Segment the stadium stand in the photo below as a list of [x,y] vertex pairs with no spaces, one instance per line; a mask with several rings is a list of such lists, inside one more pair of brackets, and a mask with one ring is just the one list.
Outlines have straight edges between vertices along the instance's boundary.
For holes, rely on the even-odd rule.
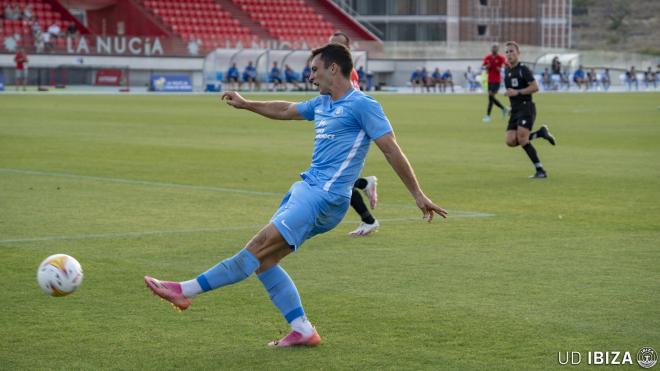
[[170,34],[185,41],[201,40],[202,49],[207,51],[219,47],[225,47],[227,39],[233,43],[240,41],[245,47],[258,40],[276,40],[282,42],[304,42],[309,46],[319,45],[327,41],[328,36],[337,29],[345,30],[353,39],[371,41],[378,40],[353,19],[345,15],[330,1],[285,0],[192,0],[183,2],[175,0],[143,0],[141,4],[146,12],[155,17]]
[[[71,24],[75,24],[78,30],[82,33],[88,33],[87,29],[81,24],[75,21],[73,17],[66,9],[56,2],[54,7],[50,2],[38,0],[21,0],[20,2],[9,0],[0,0],[0,10],[2,13],[2,19],[0,25],[0,36],[19,36],[24,45],[29,45],[34,43],[35,36],[33,23],[37,23],[41,32],[46,32],[49,26],[55,24],[59,26],[62,31],[66,30]],[[6,12],[7,6],[18,6],[20,13],[17,19],[8,19]],[[65,41],[62,37],[53,41],[59,46],[63,46]],[[31,19],[25,18],[25,10],[29,6],[31,10]]]
[[220,45],[220,42],[228,39],[233,41],[240,40],[246,43],[256,37],[248,28],[241,25],[238,19],[233,18],[231,14],[213,0],[192,0],[183,2],[174,0],[144,0],[144,7],[155,15],[176,35],[185,40],[201,40],[203,44],[209,46]]
[[311,44],[320,43],[327,40],[328,36],[334,31],[333,24],[325,20],[323,16],[317,12],[303,0],[233,0],[245,12],[262,27],[266,29],[273,38],[283,40],[304,40]]
[[[336,30],[344,31],[355,41],[381,41],[329,0],[150,0],[90,2],[85,10],[87,26],[79,22],[59,0],[0,0],[0,12],[4,13],[6,8],[20,7],[21,19],[3,15],[0,24],[0,36],[12,36],[23,46],[36,46],[40,37],[32,20],[24,19],[22,15],[24,9],[29,6],[32,19],[38,23],[40,32],[44,32],[55,23],[62,32],[59,36],[63,36],[71,24],[81,35],[115,35],[165,37],[161,42],[185,53],[186,45],[192,41],[197,42],[200,52],[205,53],[216,48],[234,48],[239,41],[244,48],[260,42],[288,43],[289,47],[296,48],[314,47],[325,43],[329,35]],[[45,52],[60,53],[67,48],[66,37],[56,37],[47,42]],[[89,39],[86,44],[93,50],[95,46],[95,39]]]

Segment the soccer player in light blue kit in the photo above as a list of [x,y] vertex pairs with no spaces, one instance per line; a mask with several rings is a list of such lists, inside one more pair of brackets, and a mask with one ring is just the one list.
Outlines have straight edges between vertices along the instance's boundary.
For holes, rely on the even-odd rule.
[[319,87],[321,95],[308,101],[296,104],[282,101],[248,101],[235,92],[224,92],[222,99],[235,108],[249,110],[269,118],[283,120],[308,120],[314,122],[316,133],[311,167],[300,175],[302,180],[293,184],[269,223],[250,240],[245,248],[232,257],[222,261],[194,279],[182,282],[163,281],[147,276],[144,281],[152,291],[181,310],[187,309],[195,295],[241,281],[255,273],[267,291],[272,301],[291,326],[292,331],[282,339],[270,342],[268,346],[283,347],[301,345],[314,346],[321,342],[320,336],[305,315],[299,294],[292,280],[279,264],[280,260],[292,252],[298,250],[305,241],[315,235],[329,231],[339,224],[349,207],[352,188],[362,169],[371,141],[374,141],[414,198],[425,219],[430,222],[434,213],[446,218],[447,211],[434,204],[421,189],[410,164],[398,145],[389,122],[378,102],[353,87],[349,79],[353,66],[349,50],[342,45],[330,44],[312,51],[312,69],[310,81]]

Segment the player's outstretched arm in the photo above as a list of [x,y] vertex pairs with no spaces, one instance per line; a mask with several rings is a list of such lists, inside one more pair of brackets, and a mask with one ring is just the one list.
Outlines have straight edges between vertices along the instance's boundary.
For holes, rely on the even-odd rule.
[[298,112],[295,107],[295,103],[283,101],[257,101],[247,100],[236,92],[229,91],[222,94],[221,99],[231,106],[238,109],[246,109],[261,115],[272,119],[285,120],[300,120],[304,119]]
[[447,211],[441,207],[435,204],[423,193],[412,168],[407,158],[398,145],[393,134],[389,133],[377,139],[375,142],[385,156],[387,160],[415,199],[417,205],[423,213],[424,220],[431,222],[435,213],[444,218],[447,218]]

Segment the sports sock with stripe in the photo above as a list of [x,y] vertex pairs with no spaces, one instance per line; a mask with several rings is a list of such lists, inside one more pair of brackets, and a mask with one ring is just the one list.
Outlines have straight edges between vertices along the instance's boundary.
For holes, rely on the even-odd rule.
[[258,277],[268,293],[271,300],[294,330],[299,332],[304,336],[310,336],[313,332],[313,328],[305,316],[301,301],[300,296],[295,285],[285,270],[278,265],[276,265],[258,274]]
[[224,260],[197,277],[196,280],[203,291],[204,292],[241,281],[248,277],[257,270],[260,264],[259,260],[250,252],[245,248],[232,257]]

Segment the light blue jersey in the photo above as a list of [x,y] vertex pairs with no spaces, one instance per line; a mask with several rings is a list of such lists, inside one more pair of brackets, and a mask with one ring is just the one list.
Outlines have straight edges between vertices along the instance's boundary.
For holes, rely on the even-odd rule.
[[363,167],[371,142],[392,131],[390,123],[385,115],[381,106],[376,100],[355,89],[351,89],[345,96],[333,102],[329,95],[320,95],[308,101],[296,104],[296,109],[301,116],[315,123],[316,133],[311,166],[300,176],[311,185],[321,187],[324,191],[344,196],[350,198],[353,186]]
[[297,104],[296,108],[299,114],[306,119],[315,122],[316,134],[311,167],[301,174],[302,181],[294,183],[284,198],[271,220],[288,244],[297,249],[308,239],[318,234],[326,232],[336,227],[343,218],[349,208],[352,188],[362,169],[371,141],[391,132],[392,128],[379,103],[357,90],[351,89],[345,96],[333,102],[330,96],[322,95],[308,101]]

